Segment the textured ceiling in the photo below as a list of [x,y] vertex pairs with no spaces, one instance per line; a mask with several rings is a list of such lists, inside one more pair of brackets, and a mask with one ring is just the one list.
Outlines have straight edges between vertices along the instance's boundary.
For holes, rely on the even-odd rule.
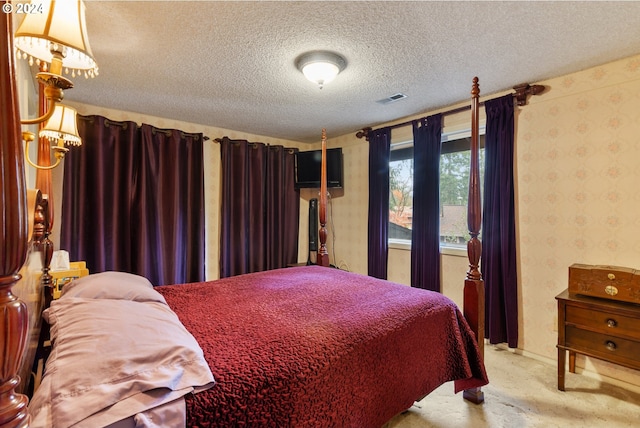
[[[75,88],[66,92],[67,100],[301,142],[318,142],[321,128],[326,128],[330,137],[468,100],[472,77],[479,76],[482,95],[504,91],[522,82],[533,83],[640,53],[640,2],[466,1],[361,2],[357,1],[250,2],[246,1],[87,1],[87,25],[92,49],[101,71],[96,79],[75,78]],[[340,52],[349,65],[334,81],[319,90],[296,69],[293,61],[303,52],[320,49]],[[406,99],[385,105],[375,102],[399,92],[407,95]]]

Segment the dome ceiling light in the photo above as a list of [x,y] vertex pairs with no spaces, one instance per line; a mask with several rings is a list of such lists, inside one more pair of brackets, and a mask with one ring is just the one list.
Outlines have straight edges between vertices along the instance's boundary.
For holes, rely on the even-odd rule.
[[298,57],[295,62],[296,66],[305,76],[309,80],[317,84],[321,90],[325,83],[331,82],[339,73],[345,69],[347,63],[343,56],[327,51],[312,51],[303,54]]

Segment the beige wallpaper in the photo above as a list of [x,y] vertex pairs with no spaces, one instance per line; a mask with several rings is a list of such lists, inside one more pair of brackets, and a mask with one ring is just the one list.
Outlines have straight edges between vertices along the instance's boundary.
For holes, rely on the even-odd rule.
[[[529,105],[518,110],[516,118],[517,217],[520,309],[520,352],[553,363],[556,359],[556,295],[567,287],[567,268],[572,263],[608,264],[640,268],[640,240],[636,237],[640,224],[640,192],[636,185],[640,180],[640,55],[595,68],[540,82],[549,88],[545,94],[531,98]],[[355,138],[356,133],[334,137],[328,128],[329,147],[343,147],[344,157],[345,189],[331,190],[328,218],[329,239],[328,244],[331,263],[353,272],[366,273],[368,181],[368,147],[366,141]],[[219,207],[219,145],[209,141],[205,146],[207,207],[207,275],[210,280],[218,277]],[[275,144],[283,142],[224,129],[75,104],[81,114],[99,114],[115,120],[128,120],[204,134],[216,139],[224,135]],[[442,256],[443,292],[461,305],[462,288],[467,266],[466,254],[446,254]],[[580,357],[577,365],[588,368],[587,374],[594,376],[604,375],[619,381],[640,385],[640,372]],[[400,283],[409,284],[409,250],[393,248],[389,256],[389,278]],[[310,189],[301,191],[300,239],[299,262],[307,259],[306,229],[308,200],[318,194]],[[467,119],[463,114],[445,118],[445,128],[466,127]],[[293,147],[314,148],[293,142],[284,142]],[[393,139],[401,138],[402,131],[397,131]],[[471,80],[459,84],[471,86]]]
[[[517,143],[517,196],[522,324],[520,346],[526,350],[551,358],[555,357],[556,311],[554,296],[567,287],[568,267],[571,263],[603,264],[640,268],[640,242],[637,237],[640,225],[640,75],[640,56],[630,58],[543,82],[550,88],[549,93],[531,100],[531,105],[521,110],[518,120]],[[604,363],[588,361],[587,366],[602,373],[640,385],[640,373],[632,370],[625,371]],[[577,364],[585,364],[582,357]]]

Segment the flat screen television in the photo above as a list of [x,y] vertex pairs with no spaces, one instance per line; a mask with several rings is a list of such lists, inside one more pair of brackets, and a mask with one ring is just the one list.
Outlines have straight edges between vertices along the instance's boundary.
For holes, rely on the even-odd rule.
[[[321,160],[321,150],[315,150],[311,151],[300,151],[295,154],[295,188],[320,188]],[[342,148],[332,148],[326,150],[327,160],[327,188],[339,188],[343,187],[343,163]]]

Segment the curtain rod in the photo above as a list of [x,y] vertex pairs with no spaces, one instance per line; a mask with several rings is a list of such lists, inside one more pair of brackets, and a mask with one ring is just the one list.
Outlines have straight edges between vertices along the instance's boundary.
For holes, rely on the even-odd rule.
[[[538,95],[544,92],[546,88],[544,85],[539,85],[522,84],[512,88],[516,91],[512,95],[516,100],[518,106],[523,106],[527,104],[528,96],[533,95]],[[449,115],[465,111],[471,109],[471,105],[468,105],[441,112],[442,115]],[[360,139],[364,137],[368,142],[368,135],[373,129],[370,127],[365,127],[356,133],[356,137]],[[416,120],[421,120],[419,119],[415,119],[382,128],[394,129],[410,125]],[[480,101],[479,105],[483,105],[485,103]]]
[[[106,127],[111,125],[120,127],[126,130],[128,125],[128,123],[132,123],[132,121],[115,121],[104,117],[105,121],[104,122]],[[79,115],[78,113],[77,117],[83,120],[89,121],[89,122],[93,123],[93,117],[98,115]],[[153,125],[149,125],[157,132],[162,132],[169,131],[171,130],[159,128]],[[184,135],[194,135],[198,133],[191,133],[180,130],[177,130]],[[203,140],[206,141],[211,138],[203,134]],[[143,125],[136,125],[137,128],[139,128]]]

